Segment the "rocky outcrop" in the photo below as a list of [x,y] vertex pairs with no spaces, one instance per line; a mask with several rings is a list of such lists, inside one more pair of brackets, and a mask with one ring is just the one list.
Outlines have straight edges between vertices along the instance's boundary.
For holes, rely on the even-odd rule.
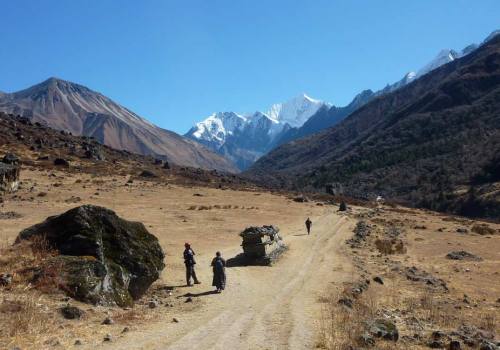
[[12,154],[6,154],[0,163],[0,192],[14,192],[18,190],[19,184],[20,171],[19,158]]
[[164,267],[164,254],[156,237],[149,233],[142,223],[128,221],[119,217],[111,210],[99,206],[86,205],[69,210],[61,215],[50,217],[45,221],[22,231],[15,242],[43,237],[52,248],[60,254],[48,260],[39,270],[34,279],[53,279],[68,295],[82,301],[97,304],[115,304],[121,306],[130,305],[144,294],[149,287],[159,276]]

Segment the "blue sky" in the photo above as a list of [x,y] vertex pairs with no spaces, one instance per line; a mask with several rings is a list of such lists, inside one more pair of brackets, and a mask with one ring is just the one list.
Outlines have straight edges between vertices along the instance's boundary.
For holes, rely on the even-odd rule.
[[390,0],[250,0],[181,0],[177,1],[87,0],[0,0],[2,19],[0,26],[0,91],[10,92],[25,88],[53,76],[80,83],[104,94],[162,127],[183,133],[195,122],[216,111],[249,112],[266,109],[273,103],[284,101],[303,92],[336,105],[345,105],[360,91],[367,88],[378,89],[401,78],[407,71],[419,68],[431,59],[443,48],[461,49],[471,42],[479,42],[492,31],[500,28],[500,0],[424,0],[412,1]]

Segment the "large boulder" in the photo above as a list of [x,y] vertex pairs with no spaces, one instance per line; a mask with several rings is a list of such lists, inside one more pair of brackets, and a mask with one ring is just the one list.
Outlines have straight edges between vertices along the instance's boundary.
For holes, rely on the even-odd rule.
[[52,249],[60,253],[46,262],[39,271],[38,278],[54,278],[58,286],[71,296],[79,300],[96,304],[126,306],[142,296],[153,282],[158,279],[164,267],[164,254],[156,237],[149,233],[142,223],[124,220],[108,209],[91,205],[85,205],[70,210],[60,215],[47,218],[44,222],[23,230],[17,238],[16,242],[38,238],[44,238]]

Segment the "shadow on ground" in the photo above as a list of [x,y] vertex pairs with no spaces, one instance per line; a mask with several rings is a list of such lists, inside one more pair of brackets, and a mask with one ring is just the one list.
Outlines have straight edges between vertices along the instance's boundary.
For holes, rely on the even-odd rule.
[[211,291],[207,291],[198,293],[187,293],[178,297],[178,298],[185,297],[201,297],[210,295],[214,294],[218,294],[217,291],[213,290],[209,290]]

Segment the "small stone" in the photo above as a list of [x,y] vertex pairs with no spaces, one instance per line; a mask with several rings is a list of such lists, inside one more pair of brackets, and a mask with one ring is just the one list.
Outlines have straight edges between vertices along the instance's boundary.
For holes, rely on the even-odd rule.
[[461,348],[461,344],[460,342],[456,340],[452,340],[449,345],[449,350],[460,350]]
[[179,323],[179,320],[178,319],[174,317],[172,320],[172,322],[177,323]]
[[129,327],[124,327],[122,331],[122,333],[126,333],[130,331]]
[[352,308],[353,306],[353,301],[351,299],[347,298],[342,298],[338,300],[338,303],[347,307],[348,308]]
[[110,342],[112,341],[112,337],[111,334],[106,334],[103,340],[106,342]]
[[74,345],[78,346],[83,344],[81,340],[76,340],[74,344]]
[[153,300],[148,303],[149,308],[153,309],[157,307],[158,306],[158,302]]
[[188,297],[185,302],[188,303],[192,302],[193,301],[192,297]]
[[108,317],[104,319],[102,323],[104,325],[110,325],[114,324],[114,320],[112,318]]
[[0,286],[7,286],[11,284],[12,282],[12,275],[10,274],[0,274]]
[[74,306],[66,305],[68,306],[61,307],[60,312],[65,319],[79,319],[84,315],[84,311]]
[[428,343],[428,347],[437,349],[441,349],[444,348],[444,344],[440,341],[435,340],[433,341],[432,341]]
[[382,285],[384,284],[383,279],[381,277],[377,276],[373,278],[373,282],[374,281]]

